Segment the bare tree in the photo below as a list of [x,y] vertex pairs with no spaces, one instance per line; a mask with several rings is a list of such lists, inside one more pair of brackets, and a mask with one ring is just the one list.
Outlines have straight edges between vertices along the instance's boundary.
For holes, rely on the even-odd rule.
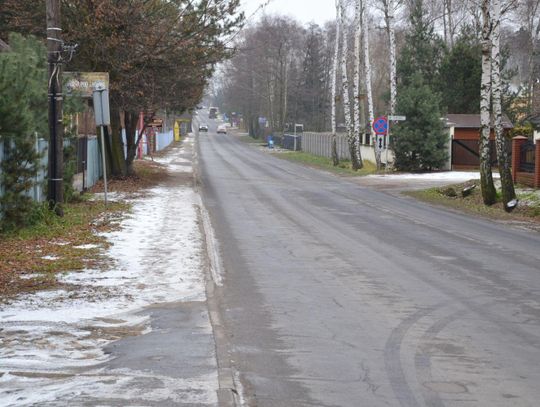
[[332,74],[331,99],[332,106],[331,107],[332,138],[332,155],[333,165],[336,166],[339,164],[339,158],[337,152],[337,144],[336,135],[337,131],[336,120],[336,113],[337,107],[336,103],[337,91],[337,84],[336,84],[340,50],[341,13],[341,9],[340,0],[336,0],[336,19],[335,48],[333,66]]
[[[374,138],[374,132],[372,127],[374,120],[374,109],[371,76],[371,68],[369,50],[369,26],[367,20],[367,0],[362,0],[363,2],[361,9],[361,17],[363,33],[363,43],[364,65],[366,89],[368,108],[369,125],[371,136],[372,142]],[[381,150],[375,141],[375,155],[377,168],[381,169]]]
[[495,138],[499,170],[502,188],[502,197],[505,210],[511,210],[507,204],[516,197],[514,187],[510,166],[510,161],[508,156],[507,143],[503,132],[502,119],[501,91],[500,54],[500,37],[501,9],[500,0],[492,0],[492,43],[491,58],[492,102],[494,121]]
[[494,186],[491,163],[490,138],[490,116],[491,94],[491,58],[492,22],[490,4],[491,0],[483,0],[481,5],[483,21],[482,32],[482,65],[481,88],[481,99],[480,103],[481,121],[480,138],[479,142],[480,162],[481,189],[483,200],[486,205],[493,205],[496,201],[496,191]]
[[386,26],[386,30],[388,38],[389,54],[389,65],[390,87],[390,115],[394,115],[395,111],[397,96],[397,86],[396,63],[396,47],[394,23],[395,5],[394,0],[382,0],[383,4]]
[[364,123],[362,116],[363,107],[360,106],[360,87],[361,65],[361,37],[362,33],[361,18],[361,0],[355,0],[355,7],[354,32],[354,83],[353,88],[354,106],[353,110],[354,122],[354,139],[356,154],[356,160],[358,164],[358,169],[363,168],[363,162],[361,154],[361,136]]
[[356,140],[353,121],[351,117],[351,110],[349,90],[349,84],[347,64],[347,58],[349,54],[348,39],[347,30],[345,2],[344,0],[340,0],[341,14],[341,20],[340,24],[343,32],[342,36],[341,65],[341,73],[342,95],[345,123],[347,130],[347,137],[351,159],[352,169],[356,171],[362,167],[361,163],[358,160],[358,146]]
[[535,78],[535,63],[537,43],[540,35],[540,0],[524,0],[520,3],[519,12],[519,16],[521,20],[525,22],[525,28],[528,38],[527,50],[528,54],[528,80],[527,86],[528,94],[527,105],[529,112],[532,112],[533,92],[534,84],[537,78]]

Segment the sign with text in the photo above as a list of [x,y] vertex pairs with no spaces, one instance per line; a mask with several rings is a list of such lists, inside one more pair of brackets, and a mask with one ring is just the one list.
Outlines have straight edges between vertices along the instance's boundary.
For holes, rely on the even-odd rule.
[[64,72],[63,74],[66,81],[66,94],[71,95],[78,95],[87,98],[92,98],[94,89],[109,89],[109,72]]

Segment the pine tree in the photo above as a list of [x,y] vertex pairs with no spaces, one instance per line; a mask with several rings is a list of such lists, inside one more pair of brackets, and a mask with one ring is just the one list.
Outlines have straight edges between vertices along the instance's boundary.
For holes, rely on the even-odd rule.
[[404,86],[408,86],[416,73],[421,74],[425,84],[432,86],[436,83],[439,67],[443,56],[444,44],[442,40],[434,31],[433,23],[427,19],[422,0],[416,0],[412,3],[410,17],[410,23],[411,29],[406,35],[405,40],[405,44],[400,53],[400,57],[397,66],[397,75],[399,79],[399,85]]
[[395,165],[398,170],[411,171],[422,171],[442,168],[448,158],[447,146],[448,142],[448,136],[444,129],[439,109],[440,99],[423,80],[419,74],[412,76],[409,85],[401,89],[397,99],[397,110],[408,119],[393,128],[393,144],[395,155]]
[[437,89],[442,96],[442,105],[447,109],[448,113],[462,113],[466,114],[479,113],[480,99],[480,89],[482,67],[481,66],[481,46],[477,39],[470,34],[464,33],[456,41],[453,48],[446,53],[440,67],[438,83]]
[[45,48],[35,39],[13,34],[9,40],[11,51],[0,53],[0,127],[0,137],[4,150],[4,158],[0,167],[0,182],[4,189],[4,193],[0,200],[0,231],[26,225],[31,219],[29,215],[35,205],[26,193],[33,187],[38,167],[38,155],[35,150],[34,141],[34,133],[42,129],[47,122],[46,85]]

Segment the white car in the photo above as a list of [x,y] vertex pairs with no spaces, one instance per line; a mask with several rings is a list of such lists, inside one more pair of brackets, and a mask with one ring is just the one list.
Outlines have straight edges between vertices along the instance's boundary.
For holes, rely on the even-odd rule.
[[224,125],[219,125],[217,128],[217,133],[220,134],[220,133],[223,134],[227,134],[227,127]]
[[204,124],[200,124],[202,125],[199,125],[199,132],[208,132],[208,126]]

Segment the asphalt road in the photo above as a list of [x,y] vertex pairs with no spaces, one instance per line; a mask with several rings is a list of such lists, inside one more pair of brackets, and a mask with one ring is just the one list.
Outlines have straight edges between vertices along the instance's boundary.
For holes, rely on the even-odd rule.
[[538,406],[540,402],[540,234],[438,209],[410,199],[360,186],[353,182],[276,158],[238,140],[234,135],[215,135],[215,123],[210,121],[210,132],[199,134],[199,152],[201,189],[219,244],[223,268],[223,285],[216,288],[213,300],[219,304],[225,336],[218,340],[229,352],[218,364],[232,364],[239,404],[251,406],[393,406],[408,407],[431,406]]

